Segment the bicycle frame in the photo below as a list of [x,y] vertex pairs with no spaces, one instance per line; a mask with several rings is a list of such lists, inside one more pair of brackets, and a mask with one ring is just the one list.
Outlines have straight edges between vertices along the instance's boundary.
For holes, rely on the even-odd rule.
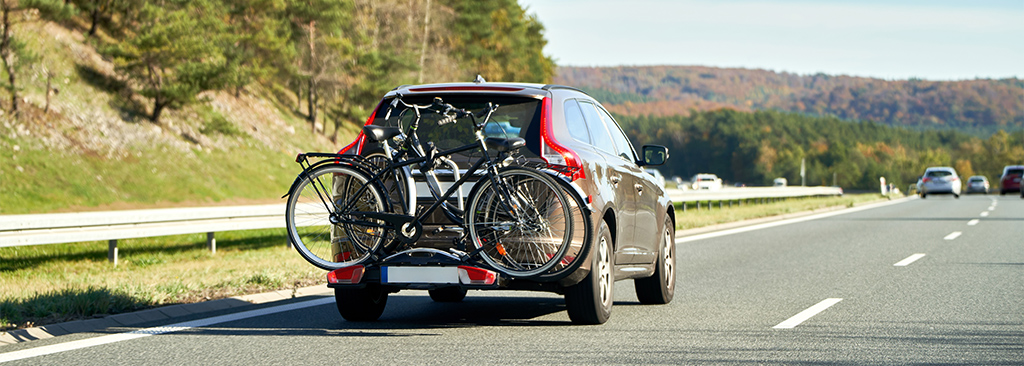
[[[432,163],[451,155],[477,149],[482,150],[482,156],[454,183],[444,193],[431,192],[436,198],[435,202],[425,209],[420,210],[416,207],[408,207],[406,215],[383,212],[350,212],[366,218],[383,221],[386,225],[362,220],[337,217],[337,222],[341,224],[347,223],[373,227],[394,229],[398,234],[397,240],[406,244],[415,242],[422,233],[422,224],[428,216],[440,208],[461,227],[464,223],[462,211],[456,214],[446,204],[448,199],[456,192],[460,192],[463,185],[483,169],[483,176],[487,177],[498,190],[502,204],[511,210],[519,211],[521,206],[513,195],[499,182],[497,169],[504,154],[500,152],[492,159],[480,128],[476,129],[476,142],[444,151],[427,153],[423,151],[415,132],[420,118],[418,114],[415,122],[410,125],[409,137],[404,140],[402,149],[396,154],[385,141],[385,153],[390,156],[388,166],[382,169],[374,169],[366,164],[361,157],[357,158],[347,155],[317,153],[301,154],[297,160],[301,162],[306,157],[329,158],[308,166],[304,172],[321,165],[331,163],[330,159],[336,159],[334,162],[353,166],[367,175],[368,179],[353,196],[358,197],[365,193],[373,184],[383,187],[382,177],[391,172],[400,169],[409,172],[413,164]],[[337,202],[325,199],[327,188],[320,186],[315,186],[316,191],[321,195],[321,200],[331,212],[346,212],[354,202],[350,201],[339,207]],[[405,184],[411,188],[410,196],[416,195],[415,184]],[[401,160],[405,155],[414,153],[421,156]],[[401,198],[403,206],[410,206],[403,194]],[[434,180],[436,185],[440,186],[436,176],[425,175]],[[406,180],[412,180],[411,174],[406,174]],[[480,126],[485,125],[491,111]],[[393,243],[381,247],[391,249]]]

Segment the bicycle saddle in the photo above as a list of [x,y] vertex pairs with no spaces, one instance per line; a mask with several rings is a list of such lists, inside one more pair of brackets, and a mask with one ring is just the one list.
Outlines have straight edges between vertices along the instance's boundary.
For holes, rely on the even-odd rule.
[[402,133],[401,129],[397,127],[386,127],[371,125],[366,125],[362,128],[364,134],[370,142],[378,142],[386,140],[399,135]]
[[506,152],[518,149],[526,145],[525,139],[521,138],[503,138],[489,137],[485,139],[485,143],[488,148],[493,149],[499,152]]

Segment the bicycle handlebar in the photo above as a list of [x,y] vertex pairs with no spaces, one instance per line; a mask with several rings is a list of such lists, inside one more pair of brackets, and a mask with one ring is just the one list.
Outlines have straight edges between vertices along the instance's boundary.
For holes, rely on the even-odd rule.
[[[384,119],[389,119],[393,109],[399,105],[416,110],[418,116],[420,110],[433,110],[433,111],[446,117],[437,120],[437,125],[440,126],[456,122],[457,120],[468,116],[473,120],[474,126],[478,129],[483,128],[490,116],[499,106],[488,102],[488,106],[482,110],[480,114],[475,114],[465,109],[456,108],[450,104],[446,103],[439,97],[435,97],[430,105],[417,105],[404,102],[401,94],[397,94],[390,104]],[[476,124],[477,118],[484,118],[484,123]]]

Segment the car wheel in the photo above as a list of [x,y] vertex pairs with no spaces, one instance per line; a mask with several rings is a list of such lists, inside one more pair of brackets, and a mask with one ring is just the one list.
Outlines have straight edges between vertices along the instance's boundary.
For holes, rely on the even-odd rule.
[[591,255],[591,268],[589,274],[579,283],[565,289],[565,300],[568,314],[572,322],[576,324],[603,324],[610,318],[613,302],[613,288],[614,282],[612,256],[614,252],[612,238],[607,224],[602,220],[596,237],[597,243]]
[[920,195],[920,198],[925,199],[927,195],[927,194],[922,192]]
[[465,297],[467,293],[467,290],[457,287],[445,287],[441,288],[428,290],[429,295],[432,300],[436,302],[461,302]]
[[388,292],[383,289],[379,284],[368,284],[365,288],[357,289],[335,288],[335,294],[337,307],[339,312],[343,318],[349,321],[376,321],[382,314],[387,302]]
[[675,276],[675,252],[674,225],[670,217],[666,215],[662,237],[662,244],[660,250],[660,254],[655,264],[656,268],[652,276],[635,280],[634,284],[638,299],[643,304],[666,304],[671,302],[674,294]]
[[1005,195],[1006,191],[1002,190],[1001,189],[999,193],[1002,197],[1002,195]]
[[961,198],[960,197],[960,195],[958,194],[954,194],[954,197],[957,199]]

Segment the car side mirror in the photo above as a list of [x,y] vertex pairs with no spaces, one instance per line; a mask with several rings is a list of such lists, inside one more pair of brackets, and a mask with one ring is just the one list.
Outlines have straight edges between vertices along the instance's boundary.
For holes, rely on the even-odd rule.
[[658,145],[643,145],[642,150],[643,158],[642,165],[647,166],[656,166],[663,165],[667,160],[669,156],[668,150],[666,147]]

